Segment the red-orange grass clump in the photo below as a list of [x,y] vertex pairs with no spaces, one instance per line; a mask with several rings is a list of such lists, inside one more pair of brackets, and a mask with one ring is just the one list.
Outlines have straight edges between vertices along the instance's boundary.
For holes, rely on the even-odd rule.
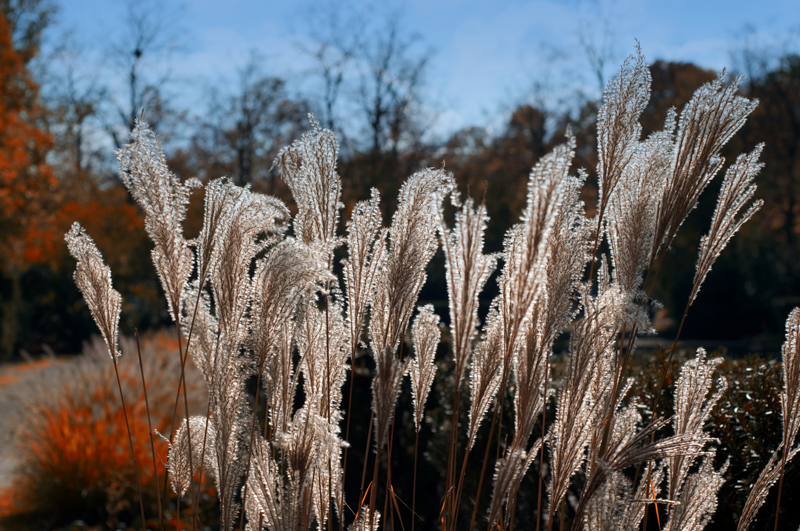
[[[88,360],[62,375],[42,392],[47,396],[36,398],[18,441],[23,465],[15,481],[11,512],[32,522],[59,527],[78,520],[88,523],[114,527],[121,522],[139,527],[140,521],[135,473],[130,451],[125,421],[116,386],[112,361],[107,359]],[[156,489],[144,397],[135,353],[120,358],[120,377],[125,397],[136,459],[140,473],[148,527],[156,528],[158,524]],[[164,434],[168,433],[172,418],[172,405],[165,395],[173,393],[177,378],[171,363],[162,361],[172,347],[177,361],[177,341],[171,341],[164,333],[148,339],[148,351],[143,356],[157,356],[145,365],[153,428]],[[156,461],[158,469],[159,488],[163,488],[168,445],[162,438],[156,437]],[[173,496],[164,504],[166,528],[175,528],[175,501]],[[181,519],[190,514],[189,506],[181,506]]]

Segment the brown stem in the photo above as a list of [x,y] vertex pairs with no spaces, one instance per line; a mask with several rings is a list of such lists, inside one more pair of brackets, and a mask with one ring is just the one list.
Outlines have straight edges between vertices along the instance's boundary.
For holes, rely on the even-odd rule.
[[368,528],[373,529],[373,519],[375,507],[378,481],[379,475],[380,458],[382,445],[378,444],[374,464],[372,487],[370,494],[370,498]]
[[413,482],[412,485],[412,531],[414,531],[416,516],[415,508],[416,490],[417,464],[418,449],[419,437],[419,430],[417,430],[415,435],[414,456]]
[[248,446],[248,454],[246,464],[243,490],[242,491],[242,500],[243,508],[241,512],[240,523],[240,529],[244,529],[244,515],[245,517],[244,504],[246,503],[247,487],[247,482],[255,436],[256,436],[255,429],[257,422],[257,409],[261,385],[260,384],[263,371],[263,367],[266,360],[266,354],[260,357],[257,377],[255,399],[253,409],[253,418],[251,423],[250,438],[250,442]]
[[[370,452],[370,447],[372,430],[374,418],[374,412],[372,409],[370,412],[370,418],[368,430],[368,434],[364,457],[364,463],[363,465],[359,499],[360,504],[364,498],[364,488],[366,475]],[[355,516],[358,517],[358,514]]]
[[[348,402],[346,419],[345,441],[349,442],[349,437],[351,414],[351,410],[353,395],[353,389],[355,382],[355,359],[356,347],[354,342],[351,352],[350,359],[350,381]],[[340,531],[344,531],[344,489],[347,466],[347,461],[349,444],[344,449],[342,476],[342,481],[340,499],[340,506],[342,509],[339,525]],[[363,479],[362,481],[362,489],[363,487]],[[365,459],[366,462],[366,454]]]
[[156,489],[159,523],[159,529],[163,529],[163,522],[161,500],[159,489],[158,471],[156,461],[156,455],[151,418],[149,407],[149,403],[141,353],[138,329],[134,329],[134,333],[136,341],[139,364],[147,415],[153,465],[154,478]]
[[465,450],[464,457],[462,461],[462,464],[456,491],[456,501],[457,505],[451,528],[455,529],[457,522],[460,507],[460,503],[465,475],[466,466],[470,452],[469,445]]
[[[460,385],[459,387],[460,374],[456,374],[456,387],[453,402],[453,411],[451,423],[451,435],[449,444],[446,489],[447,490],[450,509],[449,514],[450,522],[454,522],[458,508],[459,499],[455,497],[456,492],[452,490],[455,482],[455,466],[457,455],[457,432],[459,420]],[[449,527],[454,528],[454,523],[451,523]]]
[[[384,512],[384,519],[386,519],[388,515],[387,509],[388,507],[389,490],[391,485],[391,463],[393,443],[393,437],[395,425],[395,413],[392,416],[392,424],[389,437],[387,453],[387,475],[385,489]],[[383,526],[386,527],[386,520]],[[391,519],[392,525],[393,527],[393,519]]]
[[[470,531],[473,531],[477,515],[485,472],[488,459],[489,451],[491,447],[492,437],[497,418],[497,406],[494,410],[485,452],[478,485],[475,502],[470,525]],[[499,445],[499,438],[498,443]]]
[[774,531],[778,531],[778,525],[780,506],[784,476],[785,466],[787,458],[788,442],[785,438],[782,458],[781,465],[781,470],[776,508],[775,518]]
[[[189,422],[190,416],[187,397],[188,391],[185,379],[185,374],[184,369],[189,350],[191,335],[191,326],[190,333],[187,343],[186,352],[181,355],[181,381],[183,385],[183,399],[186,416],[187,426],[187,440],[189,447],[189,467],[192,472],[190,475],[190,488],[192,507],[192,514],[193,530],[197,531],[198,515],[199,486],[197,496],[195,496],[193,474],[194,468],[192,455],[191,430],[189,426]],[[177,327],[179,353],[182,352],[180,326],[180,321]]]
[[545,448],[546,423],[547,401],[547,385],[549,378],[549,355],[546,361],[546,363],[544,390],[544,399],[542,415],[542,440],[540,452],[540,461],[537,498],[537,514],[536,531],[540,530],[543,478],[543,464]]
[[114,364],[115,373],[119,391],[122,408],[127,430],[131,454],[135,472],[142,521],[142,525],[146,528],[146,521],[145,517],[140,479],[138,469],[128,418],[118,369],[117,360],[114,352],[112,353],[112,357]]

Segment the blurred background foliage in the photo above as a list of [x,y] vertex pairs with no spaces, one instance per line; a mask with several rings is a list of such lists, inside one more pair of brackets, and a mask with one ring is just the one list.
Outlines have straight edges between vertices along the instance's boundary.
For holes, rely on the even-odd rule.
[[[122,330],[159,328],[169,322],[152,267],[140,213],[127,196],[115,172],[114,150],[123,144],[134,120],[142,114],[164,139],[172,169],[179,177],[208,179],[224,175],[293,204],[272,163],[277,151],[306,129],[308,111],[340,135],[344,202],[348,210],[374,187],[380,189],[387,219],[402,181],[421,166],[444,166],[453,172],[462,190],[485,200],[491,220],[487,236],[487,250],[500,251],[504,233],[519,217],[524,201],[527,176],[535,161],[563,139],[568,127],[577,137],[578,151],[574,167],[590,172],[584,196],[590,214],[596,200],[595,117],[600,102],[581,93],[554,106],[541,98],[524,98],[498,114],[497,127],[467,127],[440,138],[430,132],[439,112],[428,96],[429,49],[393,15],[370,21],[355,16],[314,18],[316,41],[297,50],[311,58],[316,68],[307,74],[322,89],[304,93],[266,68],[263,58],[255,50],[234,78],[211,85],[205,92],[205,107],[188,112],[173,94],[175,82],[156,72],[151,60],[168,51],[175,36],[149,5],[131,2],[118,39],[109,53],[113,67],[109,80],[87,70],[85,54],[72,39],[49,34],[59,10],[51,0],[5,0],[0,3],[0,233],[0,333],[0,359],[17,359],[22,351],[39,354],[46,345],[58,352],[75,353],[94,328],[70,278],[73,266],[61,238],[73,220],[83,223],[107,258],[124,299]],[[725,76],[746,75],[740,90],[762,103],[724,153],[728,160],[764,141],[766,166],[757,182],[766,206],[725,251],[688,318],[683,337],[746,347],[754,338],[773,351],[780,344],[784,317],[800,300],[800,268],[795,260],[800,244],[800,56],[741,45],[731,57],[736,68]],[[680,234],[660,276],[654,295],[665,304],[657,322],[664,335],[673,332],[692,278],[698,244],[713,211],[714,190],[708,191]],[[644,135],[662,128],[668,108],[681,108],[700,85],[717,74],[694,64],[655,60],[652,64],[652,98],[642,117]],[[443,310],[446,299],[443,276],[435,260],[422,298]],[[586,42],[582,50],[603,85],[603,62],[611,61],[610,52]],[[201,191],[194,196],[186,224],[189,237],[200,231],[203,198]],[[44,38],[50,38],[47,55],[39,51]],[[490,281],[485,300],[490,300],[495,282]],[[353,24],[361,24],[364,32],[352,32]]]

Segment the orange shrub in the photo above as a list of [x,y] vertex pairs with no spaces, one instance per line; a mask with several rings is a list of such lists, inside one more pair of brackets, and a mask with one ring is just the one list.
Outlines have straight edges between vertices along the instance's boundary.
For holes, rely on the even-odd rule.
[[[12,518],[50,527],[65,525],[77,520],[114,528],[121,522],[140,524],[136,476],[112,363],[100,339],[86,348],[83,356],[45,375],[33,393],[30,406],[26,408],[23,426],[17,440],[22,464],[14,485]],[[144,396],[134,342],[122,341],[124,355],[119,362],[120,375],[139,473],[149,527],[154,528],[158,522],[156,489],[163,490],[167,452],[167,442],[155,435],[158,487],[154,476],[153,463]],[[177,342],[160,333],[143,342],[143,357],[153,429],[165,434],[169,433],[180,370],[177,354]],[[199,375],[187,366],[187,380],[193,412],[205,407],[205,399],[198,389]],[[178,419],[184,414],[181,400]],[[5,503],[0,499],[0,511]]]

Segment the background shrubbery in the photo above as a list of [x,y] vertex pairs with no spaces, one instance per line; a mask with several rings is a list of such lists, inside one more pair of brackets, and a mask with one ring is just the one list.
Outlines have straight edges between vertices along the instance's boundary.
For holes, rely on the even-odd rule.
[[[348,136],[342,139],[343,199],[348,210],[374,186],[382,192],[384,214],[392,211],[401,181],[420,167],[445,165],[457,175],[460,188],[485,199],[491,220],[487,233],[487,250],[500,251],[504,230],[521,212],[528,172],[536,160],[560,142],[568,126],[578,135],[575,165],[593,173],[597,101],[582,94],[557,107],[527,102],[512,104],[494,130],[470,126],[439,139],[427,133],[436,108],[425,101],[426,57],[396,20],[370,22],[379,27],[384,23],[395,31],[366,32],[358,50],[322,31],[315,33],[333,74],[344,75],[337,99],[329,101],[315,93],[292,92],[288,80],[271,74],[257,58],[242,68],[240,80],[227,80],[209,92],[205,106],[187,115],[156,80],[145,61],[159,50],[141,49],[139,58],[127,41],[119,43],[119,65],[108,80],[82,73],[87,59],[71,41],[59,42],[52,24],[59,12],[48,0],[3,3],[3,81],[0,85],[0,136],[6,145],[25,145],[27,149],[7,155],[0,194],[5,204],[0,222],[0,302],[3,358],[18,359],[21,350],[38,355],[46,344],[58,352],[77,353],[92,331],[90,318],[70,280],[71,268],[61,237],[75,220],[87,228],[104,250],[126,305],[123,315],[126,330],[160,327],[169,322],[149,260],[142,215],[128,200],[115,173],[112,150],[122,145],[135,117],[146,107],[147,119],[167,142],[170,166],[181,178],[226,176],[287,200],[289,192],[271,165],[278,148],[299,135],[308,111],[315,111],[325,126],[347,125]],[[785,315],[798,301],[800,270],[792,258],[798,254],[800,135],[800,59],[789,52],[771,52],[742,44],[733,55],[733,74],[747,74],[741,92],[761,100],[761,105],[723,154],[730,157],[764,140],[767,165],[761,175],[758,196],[766,200],[757,223],[748,225],[733,246],[725,251],[684,329],[684,338],[740,341],[744,351],[753,337],[767,341],[770,350],[777,352]],[[693,273],[694,251],[713,206],[713,193],[705,195],[674,245],[676,257],[661,274],[655,293],[674,329]],[[696,88],[716,74],[696,64],[656,61],[651,66],[653,98],[641,117],[644,135],[660,128],[670,107],[682,108]],[[151,31],[152,17],[145,2],[126,24],[126,31]],[[432,277],[422,297],[442,309],[446,298],[442,280]],[[203,197],[194,197],[187,224],[188,236],[198,234]],[[377,79],[398,79],[376,116]],[[596,196],[595,179],[588,179],[584,196],[591,214]],[[387,70],[376,69],[385,50],[391,50]],[[360,72],[355,65],[376,65],[369,75]],[[323,65],[309,76],[325,80]],[[335,57],[351,57],[340,66]],[[386,48],[391,37],[398,46]]]

